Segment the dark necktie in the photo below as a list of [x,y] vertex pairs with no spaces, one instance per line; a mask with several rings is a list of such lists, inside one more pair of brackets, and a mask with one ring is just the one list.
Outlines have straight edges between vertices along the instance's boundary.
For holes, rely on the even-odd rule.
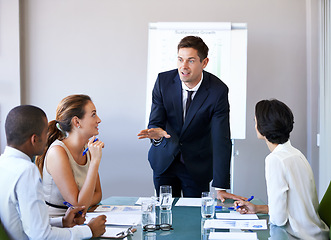
[[[186,118],[188,110],[191,104],[192,100],[192,94],[195,92],[193,91],[186,90],[188,94],[186,104],[186,109],[185,116],[184,120]],[[180,155],[179,158],[180,162],[184,164],[185,164],[184,161],[184,160],[181,153],[178,154]]]
[[185,113],[187,116],[187,113],[192,101],[192,93],[193,95],[194,91],[188,91],[187,89],[188,97],[187,95],[186,109],[186,113]]

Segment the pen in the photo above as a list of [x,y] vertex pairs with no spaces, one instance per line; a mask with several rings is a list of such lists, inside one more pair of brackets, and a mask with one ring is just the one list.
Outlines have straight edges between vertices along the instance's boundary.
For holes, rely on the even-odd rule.
[[133,234],[135,232],[135,228],[134,230],[132,225],[131,228],[130,226],[127,230],[117,233],[116,236],[121,236],[125,237],[125,236]]
[[227,207],[223,206],[225,207],[216,205],[215,208],[215,210],[219,209],[223,209],[223,207],[226,211],[226,209],[229,210],[234,210],[234,207]]
[[[252,196],[245,201],[248,201],[249,202],[254,199],[254,196]],[[240,208],[242,206],[237,206],[236,209]]]
[[254,196],[252,196],[246,200],[249,202],[253,199],[254,199]]
[[[63,202],[63,204],[70,208],[74,208],[74,206],[68,202],[64,201],[66,202]],[[84,213],[81,211],[77,212],[81,215]]]
[[[88,149],[88,147],[83,151],[83,155],[81,156],[83,156],[87,153]],[[98,139],[99,138],[95,138],[93,142],[93,143],[97,141]]]

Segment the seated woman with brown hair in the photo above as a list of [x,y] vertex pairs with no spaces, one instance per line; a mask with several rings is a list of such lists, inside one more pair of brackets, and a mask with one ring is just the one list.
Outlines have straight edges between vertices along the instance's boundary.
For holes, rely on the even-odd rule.
[[[43,177],[43,190],[46,203],[49,207],[49,212],[50,216],[55,216],[64,215],[67,207],[63,203],[65,200],[75,206],[82,206],[89,207],[98,204],[102,197],[102,193],[98,170],[102,155],[103,142],[99,140],[95,141],[97,135],[99,134],[98,127],[101,121],[96,112],[96,109],[90,97],[86,95],[70,95],[62,100],[59,104],[56,111],[56,120],[49,122],[48,139],[47,148],[44,153],[36,159],[36,164]],[[85,155],[83,153],[87,146],[88,150]]]

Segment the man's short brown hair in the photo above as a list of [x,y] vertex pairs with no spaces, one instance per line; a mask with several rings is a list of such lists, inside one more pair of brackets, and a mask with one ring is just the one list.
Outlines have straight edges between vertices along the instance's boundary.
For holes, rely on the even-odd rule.
[[198,51],[198,55],[200,59],[200,63],[201,62],[206,58],[207,58],[209,49],[208,47],[200,37],[196,36],[186,36],[179,42],[178,47],[178,51],[182,48],[192,48]]

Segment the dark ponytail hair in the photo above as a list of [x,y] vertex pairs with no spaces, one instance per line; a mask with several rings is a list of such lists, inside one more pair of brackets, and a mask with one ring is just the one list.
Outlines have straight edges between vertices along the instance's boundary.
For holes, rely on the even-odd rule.
[[36,158],[35,163],[40,171],[41,177],[43,172],[44,162],[46,154],[51,144],[56,140],[62,140],[66,137],[67,133],[71,133],[72,127],[71,121],[74,116],[82,119],[85,114],[84,108],[89,101],[92,101],[90,97],[86,95],[81,94],[79,95],[70,95],[61,100],[57,108],[56,113],[56,120],[50,121],[48,125],[47,144],[46,148],[43,154]]

